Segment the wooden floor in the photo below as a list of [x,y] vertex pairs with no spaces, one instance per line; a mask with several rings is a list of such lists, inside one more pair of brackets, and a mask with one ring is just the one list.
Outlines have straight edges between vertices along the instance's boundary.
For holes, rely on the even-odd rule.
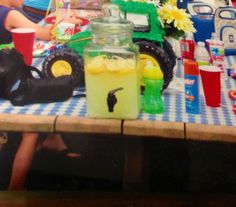
[[187,206],[200,207],[218,207],[222,206],[229,207],[229,206],[236,207],[236,195],[218,195],[214,194],[210,195],[174,195],[170,194],[166,195],[161,194],[139,193],[107,193],[63,192],[25,192],[21,193],[13,192],[0,192],[0,207],[67,207],[75,207],[79,206],[86,207],[107,207],[105,206],[113,207],[151,207],[155,206],[162,207],[183,207]]

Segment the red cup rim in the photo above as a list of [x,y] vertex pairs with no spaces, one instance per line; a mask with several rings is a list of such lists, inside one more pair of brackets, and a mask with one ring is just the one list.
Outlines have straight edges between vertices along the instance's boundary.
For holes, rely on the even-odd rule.
[[[49,16],[45,18],[45,22],[49,24],[55,24],[56,22],[56,16]],[[88,19],[80,17],[76,17],[76,19],[80,19],[82,22],[81,21],[81,26],[83,26],[89,24],[90,21]]]
[[199,66],[199,70],[201,71],[212,72],[221,72],[220,68],[219,68],[215,66]]
[[36,30],[31,28],[14,28],[16,29],[12,29],[11,32],[14,33],[35,33]]

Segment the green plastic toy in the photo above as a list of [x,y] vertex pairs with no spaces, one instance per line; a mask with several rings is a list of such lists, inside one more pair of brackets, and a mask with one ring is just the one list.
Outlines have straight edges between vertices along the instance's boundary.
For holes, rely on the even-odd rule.
[[[159,20],[158,15],[158,10],[155,5],[144,2],[124,1],[114,0],[114,3],[119,5],[121,14],[121,17],[133,22],[134,24],[133,41],[139,46],[140,54],[140,66],[142,72],[147,61],[152,62],[153,65],[161,68],[164,76],[164,82],[162,90],[164,90],[169,84],[173,76],[173,68],[176,63],[176,57],[170,44],[164,39],[165,33]],[[43,72],[48,76],[57,77],[61,75],[72,75],[78,79],[78,86],[84,86],[84,75],[83,52],[86,44],[92,40],[92,36],[90,31],[86,31],[75,34],[66,44],[67,49],[59,50],[48,56],[43,63]]]
[[165,112],[164,111],[164,104],[161,95],[161,90],[163,86],[163,75],[161,72],[160,68],[154,67],[151,62],[147,62],[146,64],[148,64],[144,67],[143,76],[143,81],[145,85],[145,88],[143,96],[143,111],[147,113],[153,114],[157,114]]
[[0,46],[0,50],[5,49],[10,49],[14,47],[14,44],[12,43],[8,44],[1,44]]

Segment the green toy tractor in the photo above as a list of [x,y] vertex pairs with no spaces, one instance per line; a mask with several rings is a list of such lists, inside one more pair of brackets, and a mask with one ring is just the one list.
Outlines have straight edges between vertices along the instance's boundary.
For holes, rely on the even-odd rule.
[[[119,5],[121,12],[121,17],[133,22],[134,24],[133,41],[139,46],[140,52],[140,64],[141,72],[147,61],[151,61],[154,66],[159,65],[164,75],[164,81],[163,90],[166,89],[173,76],[173,68],[176,63],[176,57],[172,49],[172,47],[164,38],[165,33],[159,20],[156,5],[143,2],[136,2],[130,1],[126,2],[120,0],[115,2],[114,3]],[[43,67],[43,71],[46,76],[57,77],[64,75],[71,75],[75,77],[78,86],[84,86],[84,71],[83,54],[84,48],[92,39],[92,35],[90,31],[85,31],[75,34],[66,44],[66,49],[60,49],[55,51],[44,60]]]

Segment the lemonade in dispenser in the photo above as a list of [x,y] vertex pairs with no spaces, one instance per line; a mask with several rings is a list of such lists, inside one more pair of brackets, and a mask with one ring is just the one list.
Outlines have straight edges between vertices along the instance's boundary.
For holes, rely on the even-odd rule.
[[138,48],[132,41],[133,23],[119,17],[119,6],[112,4],[105,5],[105,11],[104,9],[105,17],[91,20],[91,28],[93,40],[89,45],[87,45],[84,52],[85,68],[86,98],[88,117],[112,118],[129,119],[134,119],[138,117],[140,110],[140,85],[138,72],[139,52]]

